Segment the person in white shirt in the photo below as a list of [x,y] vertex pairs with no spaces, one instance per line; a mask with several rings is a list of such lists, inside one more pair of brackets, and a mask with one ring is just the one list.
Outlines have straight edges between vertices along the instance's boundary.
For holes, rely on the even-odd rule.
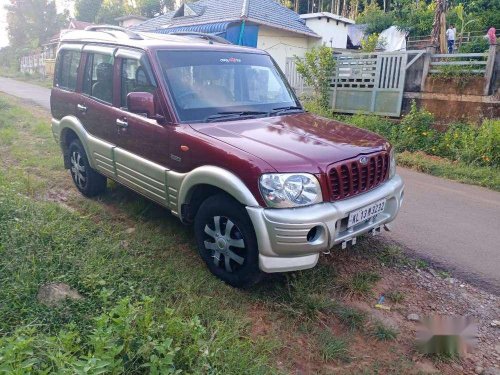
[[453,24],[451,24],[447,30],[446,33],[448,49],[448,53],[452,54],[453,53],[454,43],[455,45],[456,30]]

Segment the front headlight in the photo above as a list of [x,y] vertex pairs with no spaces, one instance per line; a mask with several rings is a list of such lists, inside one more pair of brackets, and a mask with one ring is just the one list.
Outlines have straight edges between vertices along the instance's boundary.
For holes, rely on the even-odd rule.
[[269,207],[280,208],[284,208],[304,206],[322,202],[322,197],[321,188],[319,182],[315,176],[311,174],[301,173],[287,173],[283,174],[275,173],[270,174],[265,174],[260,177],[259,186],[262,196]]
[[393,178],[395,176],[396,172],[396,164],[394,148],[392,148],[390,152],[390,158],[389,175],[389,179]]

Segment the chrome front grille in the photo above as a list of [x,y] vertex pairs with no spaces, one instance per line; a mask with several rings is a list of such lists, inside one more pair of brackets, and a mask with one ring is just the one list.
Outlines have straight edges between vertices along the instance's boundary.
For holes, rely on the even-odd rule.
[[[361,193],[371,190],[387,180],[389,169],[389,153],[384,151],[378,153],[352,159],[333,164],[329,168],[328,174],[329,178],[332,201],[338,200],[354,196]],[[366,162],[361,164],[362,157]]]

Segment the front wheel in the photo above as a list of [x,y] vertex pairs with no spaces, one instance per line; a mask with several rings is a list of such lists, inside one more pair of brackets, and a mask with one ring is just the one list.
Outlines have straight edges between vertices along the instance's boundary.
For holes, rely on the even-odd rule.
[[245,210],[240,204],[229,197],[222,194],[208,197],[200,207],[196,215],[194,224],[199,253],[209,269],[214,275],[231,285],[237,287],[247,287],[259,282],[261,275],[258,264],[258,247],[253,226]]

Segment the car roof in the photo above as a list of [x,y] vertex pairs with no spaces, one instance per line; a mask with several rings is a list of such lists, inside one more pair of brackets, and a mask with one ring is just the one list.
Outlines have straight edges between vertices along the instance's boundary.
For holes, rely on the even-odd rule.
[[113,29],[88,30],[76,30],[67,32],[61,37],[60,44],[71,43],[85,44],[88,43],[95,43],[137,48],[145,50],[152,49],[156,50],[161,49],[209,50],[225,51],[232,52],[260,53],[265,54],[265,52],[254,48],[233,45],[229,43],[222,43],[212,36],[205,34],[174,35],[142,32],[134,32],[124,29],[120,31],[118,27]]

